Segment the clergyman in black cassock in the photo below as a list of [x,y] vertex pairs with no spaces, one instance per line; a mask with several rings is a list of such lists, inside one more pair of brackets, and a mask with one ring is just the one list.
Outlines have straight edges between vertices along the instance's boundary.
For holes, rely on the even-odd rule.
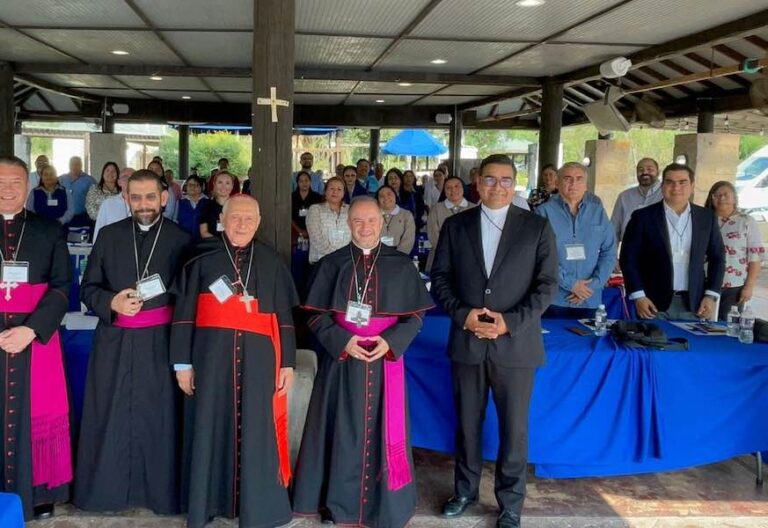
[[[407,426],[407,410],[402,356],[422,326],[423,312],[432,306],[432,301],[418,273],[408,256],[379,242],[383,217],[375,201],[366,196],[354,200],[349,212],[349,222],[354,242],[320,259],[311,281],[306,308],[315,312],[309,323],[322,348],[297,463],[293,498],[294,512],[306,515],[320,514],[322,520],[357,526],[396,528],[403,527],[414,514],[417,498]],[[366,221],[370,216],[377,220],[373,227]],[[351,300],[354,313],[347,313]]]
[[171,341],[171,356],[181,389],[186,393],[184,464],[182,483],[182,505],[188,512],[188,528],[200,528],[215,516],[239,517],[239,526],[267,528],[288,523],[292,516],[287,488],[290,478],[287,406],[287,392],[292,381],[295,362],[295,339],[291,310],[299,302],[289,270],[274,250],[254,240],[259,221],[258,202],[249,196],[240,195],[228,199],[221,216],[222,236],[204,240],[197,246],[196,255],[186,265],[176,287],[178,294]]
[[2,436],[2,483],[0,491],[18,494],[22,501],[25,520],[31,520],[34,514],[51,512],[53,502],[67,501],[72,473],[68,399],[58,329],[67,309],[71,273],[67,247],[59,224],[45,219],[23,209],[27,197],[28,175],[26,166],[19,158],[0,158],[0,184],[4,187],[0,201],[3,269],[17,263],[26,267],[26,277],[8,275],[5,269],[0,284],[0,316],[2,323],[0,338],[3,365],[0,369],[0,399],[3,413]]
[[[180,434],[178,425],[181,399],[176,388],[172,369],[168,365],[170,328],[174,298],[170,293],[156,291],[158,275],[163,288],[169,288],[182,264],[181,260],[190,240],[190,236],[175,224],[161,216],[161,203],[165,202],[167,191],[162,191],[158,177],[150,171],[141,170],[134,173],[128,181],[128,195],[133,216],[103,228],[93,248],[81,286],[81,299],[99,318],[88,368],[75,480],[74,504],[81,509],[96,511],[117,511],[133,507],[145,507],[161,514],[173,514],[179,511],[178,491]],[[139,277],[152,296],[142,302],[145,288],[137,285]]]

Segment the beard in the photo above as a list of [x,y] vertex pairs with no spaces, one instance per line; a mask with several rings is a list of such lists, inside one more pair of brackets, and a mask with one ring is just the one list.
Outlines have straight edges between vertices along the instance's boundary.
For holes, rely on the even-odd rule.
[[161,212],[158,210],[146,209],[142,209],[133,212],[132,217],[138,224],[146,226],[152,225],[160,216]]

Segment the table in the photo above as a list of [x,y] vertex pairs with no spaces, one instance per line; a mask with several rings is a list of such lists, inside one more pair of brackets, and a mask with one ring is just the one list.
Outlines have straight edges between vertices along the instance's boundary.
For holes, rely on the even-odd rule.
[[[629,349],[616,345],[610,337],[579,337],[565,330],[574,321],[546,320],[543,326],[552,332],[544,336],[548,364],[538,370],[531,403],[529,459],[540,477],[559,478],[622,475],[678,469],[709,463],[768,449],[768,344],[741,345],[731,337],[695,337],[668,324],[660,323],[670,337],[688,337],[691,350],[682,353]],[[451,386],[450,363],[444,351],[450,322],[446,316],[428,316],[422,330],[405,356],[413,446],[453,453],[456,421]],[[494,460],[498,446],[496,410],[490,401],[484,426],[483,457]]]
[[69,243],[68,248],[70,259],[70,263],[72,270],[72,279],[70,288],[69,303],[68,311],[80,311],[81,307],[79,298],[81,278],[85,271],[87,265],[87,261],[92,249],[92,244],[75,244]]
[[21,500],[18,495],[10,493],[0,493],[0,527],[5,528],[24,528],[25,525]]

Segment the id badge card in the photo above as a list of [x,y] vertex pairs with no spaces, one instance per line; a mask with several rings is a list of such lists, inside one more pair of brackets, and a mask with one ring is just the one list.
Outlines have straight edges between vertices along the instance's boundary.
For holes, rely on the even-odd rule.
[[216,227],[216,231],[219,232],[223,232],[224,230],[224,226],[220,223],[222,222],[217,222]]
[[156,273],[137,282],[136,287],[138,298],[144,301],[148,301],[165,293],[166,289],[160,275]]
[[394,246],[394,237],[390,236],[382,236],[381,239],[381,243],[388,246]]
[[348,301],[345,317],[345,321],[353,323],[358,327],[365,327],[370,323],[372,311],[372,306],[367,304],[352,301]]
[[330,229],[329,237],[329,241],[333,244],[341,244],[343,241],[344,243],[345,233],[342,229]]
[[58,206],[58,199],[48,199],[47,201],[47,205],[50,207],[53,207]]
[[680,264],[687,265],[689,261],[689,252],[682,248],[673,251],[673,262],[676,264]]
[[298,212],[300,218],[301,217],[306,217],[308,212],[309,211],[305,208],[300,208]]
[[566,254],[566,261],[581,261],[586,260],[586,252],[584,244],[565,244]]
[[3,283],[29,283],[29,262],[23,261],[3,261],[1,268],[1,278]]
[[222,275],[208,287],[209,289],[219,302],[223,304],[231,297],[235,294],[235,289],[230,280],[226,275]]

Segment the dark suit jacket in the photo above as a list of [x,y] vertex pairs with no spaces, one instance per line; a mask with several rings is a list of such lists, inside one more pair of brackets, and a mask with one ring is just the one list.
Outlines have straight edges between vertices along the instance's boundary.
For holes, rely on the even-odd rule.
[[[475,207],[448,218],[442,227],[431,273],[433,295],[442,305],[452,320],[448,349],[448,354],[453,361],[466,364],[478,364],[487,359],[503,367],[536,367],[544,363],[544,350],[539,319],[555,295],[558,285],[558,257],[554,234],[547,220],[513,205],[509,209],[491,273],[487,274],[485,269],[481,237],[481,207]],[[470,309],[483,307],[501,313],[510,332],[493,340],[479,339],[463,327]]]
[[[669,309],[673,294],[673,275],[672,254],[663,201],[638,210],[633,213],[623,236],[620,260],[628,295],[642,289],[660,312]],[[723,242],[714,211],[691,203],[692,242],[690,255],[688,288],[690,311],[697,312],[706,289],[720,293],[725,269],[725,259]]]

